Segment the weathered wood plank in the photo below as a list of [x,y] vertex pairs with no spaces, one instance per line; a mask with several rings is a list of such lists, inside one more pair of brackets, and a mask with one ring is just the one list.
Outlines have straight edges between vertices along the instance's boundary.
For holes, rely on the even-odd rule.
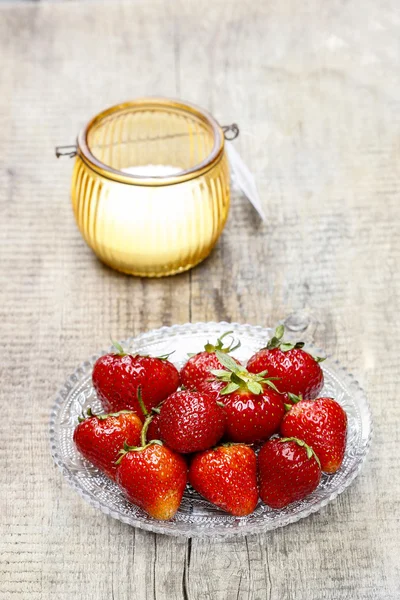
[[[0,597],[45,600],[52,598],[182,600],[346,600],[397,600],[400,594],[399,531],[400,487],[397,460],[399,417],[390,407],[396,399],[397,357],[388,349],[399,334],[399,190],[400,18],[396,1],[308,3],[217,0],[213,2],[81,2],[70,0],[65,3],[0,3],[1,94],[0,99],[1,325],[1,398],[6,417],[0,424],[1,482],[8,495],[0,495],[0,522],[5,529],[0,541]],[[269,535],[226,541],[182,541],[134,530],[90,509],[64,482],[49,457],[46,426],[54,391],[76,364],[107,343],[110,335],[119,338],[162,325],[191,320],[234,320],[269,325],[297,310],[311,317],[311,326],[304,332],[356,373],[368,392],[375,419],[375,444],[363,473],[350,490],[315,516]],[[188,274],[164,280],[137,280],[113,272],[97,262],[76,231],[68,199],[70,163],[56,163],[51,149],[57,144],[70,143],[83,123],[106,105],[143,94],[177,95],[209,108],[222,123],[238,121],[243,132],[235,144],[255,173],[269,223],[261,225],[248,205],[235,193],[230,220],[218,246],[206,262]]]
[[[292,36],[277,33],[288,24],[289,14],[269,4],[265,14],[261,7],[246,19],[237,5],[219,14],[218,45],[215,30],[206,20],[195,36],[195,19],[188,18],[181,43],[182,94],[208,103],[221,118],[240,121],[243,134],[237,143],[246,161],[254,167],[269,224],[260,226],[247,205],[237,198],[221,245],[207,263],[192,272],[192,320],[221,318],[262,323],[272,323],[293,311],[302,310],[312,315],[315,340],[363,376],[363,383],[376,393],[380,378],[374,383],[374,367],[378,355],[371,348],[371,339],[383,349],[383,340],[378,339],[377,306],[391,313],[398,304],[398,282],[382,272],[379,265],[391,263],[400,250],[394,247],[392,223],[399,215],[396,198],[397,182],[390,170],[394,167],[391,152],[377,149],[376,135],[384,136],[386,148],[397,145],[392,134],[392,115],[377,68],[362,72],[360,85],[353,81],[351,49],[361,60],[369,51],[366,37],[358,45],[343,43],[343,53],[320,50],[329,43],[328,31],[313,33],[316,21],[325,29],[332,14],[317,14],[307,23],[306,12],[294,10]],[[399,567],[393,573],[393,547],[377,551],[370,537],[381,518],[377,509],[372,519],[370,502],[358,508],[357,497],[373,499],[378,495],[373,482],[379,468],[379,457],[367,464],[367,474],[349,492],[321,514],[253,542],[249,568],[244,567],[249,542],[236,542],[233,561],[230,545],[217,546],[212,542],[193,542],[191,578],[193,598],[230,598],[236,585],[239,598],[373,598],[399,591]],[[206,81],[195,76],[199,45],[206,53]],[[345,31],[344,39],[353,39],[344,21],[354,15],[352,5],[334,23]],[[301,39],[307,63],[299,65],[296,47]],[[387,213],[383,215],[380,202],[384,201]],[[392,530],[393,521],[387,525],[386,535]],[[360,182],[368,172],[368,185]]]

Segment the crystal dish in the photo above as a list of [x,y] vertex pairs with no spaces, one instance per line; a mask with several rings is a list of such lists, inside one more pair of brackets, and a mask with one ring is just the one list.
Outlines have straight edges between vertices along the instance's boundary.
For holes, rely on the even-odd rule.
[[[260,502],[254,512],[246,517],[234,517],[213,506],[188,486],[179,511],[171,521],[157,521],[126,500],[116,484],[80,456],[73,443],[73,431],[83,410],[90,406],[95,413],[103,411],[92,385],[91,376],[94,363],[103,352],[82,363],[67,380],[59,392],[51,413],[50,426],[51,452],[56,463],[71,486],[94,507],[127,524],[154,532],[183,537],[205,537],[220,538],[261,533],[292,523],[317,511],[345,490],[359,473],[369,448],[371,436],[371,415],[365,394],[353,376],[337,363],[329,358],[321,365],[324,371],[325,385],[321,395],[334,397],[344,408],[348,416],[348,437],[345,458],[341,469],[333,475],[324,475],[318,488],[304,500],[296,502],[281,510],[272,510]],[[169,359],[180,369],[190,352],[200,351],[208,340],[213,341],[226,331],[232,331],[235,338],[241,339],[241,346],[232,354],[244,362],[257,350],[264,345],[274,330],[257,326],[222,322],[217,324],[211,322],[163,327],[120,342],[131,351],[157,356],[175,351]],[[306,349],[320,355],[322,351],[306,344]]]

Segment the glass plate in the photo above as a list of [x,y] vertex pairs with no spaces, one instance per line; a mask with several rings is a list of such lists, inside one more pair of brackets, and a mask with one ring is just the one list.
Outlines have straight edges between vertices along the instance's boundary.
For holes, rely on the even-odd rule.
[[[188,487],[179,510],[173,520],[167,522],[154,520],[125,499],[119,487],[79,455],[73,443],[73,431],[83,410],[90,406],[96,412],[101,412],[101,405],[92,386],[91,375],[93,365],[102,352],[82,364],[67,380],[59,392],[51,414],[50,427],[51,450],[54,459],[69,483],[87,501],[94,507],[113,517],[133,526],[159,533],[177,536],[223,538],[238,535],[246,535],[264,532],[286,525],[307,516],[323,507],[346,489],[358,474],[368,451],[371,435],[371,415],[364,392],[352,375],[334,361],[329,359],[322,363],[325,379],[325,384],[322,395],[334,397],[344,408],[348,416],[348,437],[345,458],[341,469],[333,475],[324,475],[318,488],[304,500],[292,504],[281,510],[273,510],[260,503],[252,515],[239,518],[230,515],[213,506]],[[233,331],[235,337],[240,339],[242,346],[233,353],[240,360],[245,361],[258,349],[263,346],[274,330],[256,326],[222,322],[217,324],[211,322],[164,327],[121,342],[124,347],[144,354],[161,355],[174,351],[171,359],[179,369],[187,359],[187,353],[201,351],[208,340],[213,341],[225,331]],[[308,346],[309,351],[321,355],[321,350]]]

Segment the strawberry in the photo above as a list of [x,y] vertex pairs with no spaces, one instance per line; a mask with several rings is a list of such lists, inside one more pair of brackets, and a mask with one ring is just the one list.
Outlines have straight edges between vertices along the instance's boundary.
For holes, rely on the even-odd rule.
[[114,344],[116,352],[102,356],[95,363],[92,376],[93,384],[99,398],[106,412],[115,412],[124,409],[129,409],[141,416],[141,410],[137,398],[137,389],[141,386],[144,404],[148,410],[157,405],[179,387],[179,373],[175,366],[163,357],[158,358],[125,353],[119,344]]
[[186,390],[176,392],[168,397],[161,406],[159,422],[160,438],[172,449],[181,453],[190,453],[205,450],[216,444],[224,433],[226,416],[223,409],[218,405],[213,397],[204,393]]
[[[223,368],[215,353],[218,350],[224,353],[229,353],[241,346],[239,341],[235,346],[233,339],[228,347],[224,347],[222,340],[233,332],[229,331],[224,333],[217,341],[214,346],[208,342],[204,347],[204,351],[192,355],[182,369],[180,374],[182,383],[188,390],[197,390],[199,385],[206,379],[210,377],[210,371]],[[236,358],[234,360],[240,365],[240,363]]]
[[346,445],[347,423],[347,415],[341,406],[332,398],[320,398],[312,400],[303,400],[292,397],[292,401],[298,402],[286,413],[281,426],[281,434],[286,437],[296,437],[301,439],[312,447],[320,461],[322,470],[327,473],[334,473],[339,469],[343,461]]
[[77,426],[74,431],[73,437],[76,447],[83,456],[111,478],[115,479],[117,467],[115,463],[118,457],[120,450],[125,442],[130,445],[139,444],[142,427],[142,422],[138,416],[134,413],[129,411],[121,411],[116,413],[95,415],[88,409],[87,414],[87,418],[83,417]]
[[215,376],[214,381],[204,381],[200,389],[213,396],[221,402],[224,406],[226,414],[225,438],[229,441],[251,443],[266,439],[278,431],[285,412],[283,399],[276,389],[274,383],[269,379],[265,377],[265,371],[258,374],[249,373],[243,366],[238,366],[233,359],[217,350],[216,354],[220,362],[228,370],[216,370],[211,373]]
[[259,480],[260,488],[260,496],[263,502],[274,509],[280,509],[295,501],[301,500],[317,488],[321,477],[321,470],[318,458],[312,449],[302,441],[295,438],[275,438],[265,442],[258,455]]
[[149,427],[148,427],[146,439],[148,441],[156,440],[160,440],[160,427],[159,429],[160,421],[160,412],[159,414],[160,408],[155,408],[157,409],[152,409],[153,411],[153,418],[150,423]]
[[[199,390],[213,396],[216,400],[221,401],[221,393],[227,386],[226,381],[217,378],[215,375],[211,374],[211,378],[203,380],[199,385]],[[218,371],[216,370],[214,373]]]
[[146,445],[146,431],[152,417],[149,417],[144,424],[141,436],[141,446],[135,447],[125,445],[118,460],[119,464],[117,471],[116,481],[128,499],[130,501],[141,508],[155,519],[168,520],[172,518],[179,508],[187,481],[187,465],[185,459],[158,441],[152,441]]
[[276,385],[280,392],[289,392],[309,399],[316,398],[322,389],[324,384],[323,372],[319,364],[324,359],[312,356],[303,349],[304,343],[300,342],[293,344],[282,340],[285,326],[281,325],[276,328],[274,337],[270,339],[266,347],[260,350],[250,358],[247,364],[247,369],[254,374],[265,370],[269,377],[280,378]]
[[257,464],[255,452],[248,446],[243,444],[225,444],[195,455],[191,463],[189,471],[189,481],[193,488],[205,498],[220,508],[235,516],[247,516],[255,510],[258,500],[257,475]]

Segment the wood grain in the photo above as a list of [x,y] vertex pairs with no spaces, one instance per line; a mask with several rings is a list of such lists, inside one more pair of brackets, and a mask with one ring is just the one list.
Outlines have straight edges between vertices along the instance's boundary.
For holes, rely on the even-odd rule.
[[[70,2],[1,2],[0,7],[0,80],[1,380],[1,395],[0,598],[120,600],[397,600],[400,596],[399,526],[400,484],[398,471],[399,421],[397,406],[398,362],[394,342],[400,335],[399,319],[400,67],[400,14],[397,0],[309,1],[218,0]],[[311,317],[306,335],[351,369],[367,390],[375,421],[375,441],[364,471],[348,491],[316,515],[268,535],[222,542],[182,541],[135,530],[91,509],[67,486],[50,458],[46,425],[56,389],[78,362],[108,343],[110,333],[117,338],[177,322],[224,319],[270,325],[294,312]],[[235,192],[230,220],[211,258],[190,273],[163,280],[142,280],[120,275],[99,264],[76,231],[69,202],[70,162],[54,160],[54,145],[71,143],[86,120],[107,105],[145,94],[180,96],[210,109],[222,123],[239,122],[242,136],[234,143],[255,174],[269,223],[262,226],[249,205]]]

